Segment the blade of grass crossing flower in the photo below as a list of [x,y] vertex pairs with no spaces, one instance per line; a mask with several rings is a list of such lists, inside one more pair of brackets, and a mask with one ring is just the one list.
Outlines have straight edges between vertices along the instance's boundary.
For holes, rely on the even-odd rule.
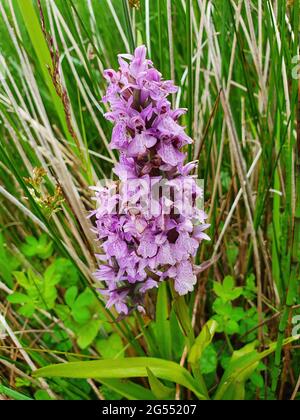
[[129,9],[128,2],[127,0],[122,0],[123,6],[123,11],[125,19],[128,37],[131,51],[133,54],[134,48],[135,50],[135,45],[133,32],[131,19],[130,17],[130,13]]
[[[191,138],[193,138],[193,114],[194,116],[193,107],[193,75],[192,52],[192,37],[191,14],[191,0],[186,0],[186,35],[187,47],[186,52],[187,56],[188,78],[188,113],[189,111],[188,118],[188,133]],[[190,162],[193,156],[193,150],[192,145],[188,145],[188,156]]]
[[[91,35],[83,21],[77,9],[72,0],[70,0],[70,3],[71,7],[75,14],[84,32],[93,48],[93,50],[100,60],[103,60],[103,57],[98,49],[95,44]],[[89,62],[86,58],[85,53],[83,56],[85,60],[86,65],[90,68],[91,68]],[[68,2],[63,2],[63,4],[66,8],[70,8]],[[76,37],[76,31],[73,31],[73,32]],[[83,45],[80,46],[83,48]],[[90,80],[93,82],[93,79]]]
[[[175,83],[175,70],[174,51],[173,32],[173,28],[172,23],[173,25],[172,16],[172,9],[171,0],[167,0],[167,11],[168,31],[169,52],[170,62],[170,79],[174,81]],[[172,97],[172,102],[173,108],[175,105],[175,94],[173,94]]]
[[162,25],[162,7],[161,0],[157,0],[157,14],[158,34],[158,42],[159,56],[160,72],[163,73],[164,73],[164,65],[163,52],[162,33],[163,30]]
[[145,17],[146,35],[146,42],[148,53],[151,60],[151,45],[150,26],[150,0],[145,0]]
[[91,186],[93,183],[93,174],[92,165],[91,163],[89,151],[87,137],[86,132],[83,115],[82,111],[81,98],[79,90],[77,91],[78,95],[79,111],[80,115],[81,129],[85,147],[85,156],[86,174],[88,182]]

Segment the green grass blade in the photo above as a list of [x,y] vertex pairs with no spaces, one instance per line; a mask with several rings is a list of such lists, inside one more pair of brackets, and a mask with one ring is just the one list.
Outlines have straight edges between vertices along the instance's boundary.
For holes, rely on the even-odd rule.
[[22,15],[24,22],[37,57],[39,62],[42,73],[46,84],[48,88],[53,101],[53,103],[58,115],[66,136],[72,142],[68,129],[64,111],[62,103],[55,90],[51,76],[49,72],[49,69],[53,70],[51,56],[46,42],[35,10],[33,5],[32,0],[17,2]]

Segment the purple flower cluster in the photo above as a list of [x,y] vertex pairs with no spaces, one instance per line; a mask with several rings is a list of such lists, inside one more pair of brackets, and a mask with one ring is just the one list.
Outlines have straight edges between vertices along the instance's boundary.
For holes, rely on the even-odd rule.
[[[95,187],[95,200],[99,203],[96,210],[90,214],[95,217],[95,231],[104,251],[104,255],[99,255],[100,263],[95,276],[97,280],[105,282],[107,288],[100,291],[108,297],[107,308],[114,306],[118,313],[127,315],[133,309],[143,310],[143,298],[146,291],[158,287],[160,281],[173,279],[176,290],[181,296],[193,290],[197,278],[193,261],[201,241],[210,238],[203,232],[210,226],[205,224],[206,214],[194,204],[202,193],[192,173],[196,166],[196,162],[185,164],[186,155],[182,149],[193,141],[178,123],[178,118],[185,113],[184,109],[172,110],[167,97],[178,90],[172,81],[162,80],[161,74],[154,68],[152,62],[146,58],[146,48],[142,46],[136,49],[134,55],[125,54],[119,55],[119,71],[106,70],[104,75],[109,84],[103,102],[110,104],[110,111],[104,116],[114,124],[111,147],[120,153],[120,159],[113,171],[124,186],[132,180],[167,182],[173,192],[168,199],[162,195],[159,199],[155,214],[144,211],[139,200],[133,206],[123,201],[122,186],[112,195],[107,187]],[[184,206],[175,199],[174,191],[180,190],[185,181],[189,181],[192,202],[190,206]],[[169,211],[165,213],[165,206]]]

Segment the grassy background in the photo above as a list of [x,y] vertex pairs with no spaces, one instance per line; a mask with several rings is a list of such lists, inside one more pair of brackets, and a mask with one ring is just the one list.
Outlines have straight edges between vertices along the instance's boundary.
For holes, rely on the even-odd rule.
[[[300,357],[297,343],[283,347],[283,339],[291,335],[293,317],[299,313],[300,176],[299,155],[300,133],[297,129],[299,30],[299,1],[247,0],[140,0],[138,10],[121,0],[41,0],[42,17],[36,0],[2,0],[0,6],[0,315],[0,395],[4,398],[52,398],[75,399],[148,398],[160,388],[160,397],[192,397],[184,385],[169,390],[153,385],[154,379],[127,382],[109,378],[100,385],[94,380],[54,379],[31,379],[31,370],[53,363],[84,358],[157,357],[174,361],[189,368],[190,337],[198,335],[206,321],[213,317],[219,324],[215,340],[197,360],[198,379],[206,382],[210,395],[214,394],[233,351],[253,341],[262,351],[269,342],[276,342],[274,353],[257,365],[247,380],[245,399],[298,399]],[[196,142],[189,152],[189,159],[199,159],[199,177],[204,179],[207,210],[211,224],[210,233],[212,241],[199,251],[198,261],[219,257],[213,268],[201,274],[195,292],[180,302],[165,285],[147,300],[148,317],[133,315],[128,319],[115,323],[115,315],[106,310],[102,301],[98,299],[92,275],[95,265],[94,253],[99,251],[86,216],[93,205],[88,187],[102,178],[112,176],[112,166],[117,157],[108,147],[112,126],[102,117],[106,107],[100,101],[105,90],[102,69],[117,67],[117,54],[130,51],[141,43],[147,44],[150,57],[166,78],[173,78],[180,89],[172,99],[174,106],[188,107],[189,111],[182,122]]]

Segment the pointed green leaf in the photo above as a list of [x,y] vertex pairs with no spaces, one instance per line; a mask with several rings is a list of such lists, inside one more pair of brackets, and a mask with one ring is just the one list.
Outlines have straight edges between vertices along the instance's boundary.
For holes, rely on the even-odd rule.
[[26,289],[30,288],[30,283],[24,272],[13,272],[13,274],[20,286],[24,287]]
[[129,400],[147,400],[147,401],[156,399],[154,395],[150,390],[139,385],[131,381],[120,379],[105,379],[101,378],[99,381],[104,385],[123,396]]
[[158,400],[163,400],[174,399],[174,395],[176,389],[165,386],[152,372],[150,368],[147,368],[148,378],[151,389],[153,393]]
[[102,379],[148,377],[147,368],[150,368],[154,375],[159,378],[164,379],[182,385],[190,390],[200,399],[205,400],[207,399],[200,391],[196,381],[187,370],[176,363],[160,359],[137,357],[132,358],[94,361],[86,362],[75,362],[48,366],[40,369],[32,374],[36,377],[58,377],[81,378],[104,378]]
[[31,301],[31,298],[27,295],[17,292],[15,292],[7,297],[7,301],[14,304],[18,304],[27,303]]
[[[254,349],[258,342],[254,342],[249,344],[240,350],[235,352],[234,353],[218,387],[214,400],[229,400],[233,398],[238,399],[243,398],[245,393],[244,391],[245,383],[250,377],[259,365],[259,362],[274,352],[276,348],[277,343],[272,343],[268,349],[260,353],[259,353]],[[285,340],[284,345],[286,345],[300,338],[298,337],[292,337]]]
[[198,337],[196,338],[195,342],[190,351],[188,359],[190,364],[194,364],[198,362],[207,346],[211,343],[218,326],[217,322],[214,320],[209,320],[204,326]]

